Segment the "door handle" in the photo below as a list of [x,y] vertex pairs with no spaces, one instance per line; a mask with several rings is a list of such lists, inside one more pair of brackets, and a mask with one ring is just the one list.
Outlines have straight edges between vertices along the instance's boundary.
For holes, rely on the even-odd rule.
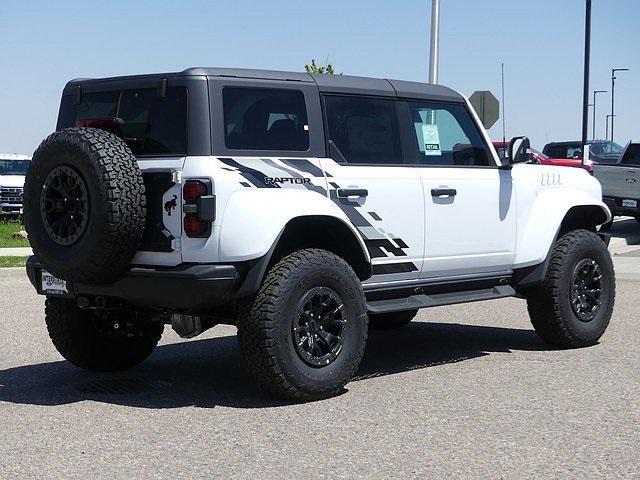
[[347,188],[343,189],[341,188],[337,190],[337,195],[339,198],[360,197],[368,197],[368,189],[351,188]]
[[434,188],[436,189],[431,189],[431,196],[434,197],[442,198],[449,197],[453,197],[457,195],[457,191],[456,189],[448,188]]

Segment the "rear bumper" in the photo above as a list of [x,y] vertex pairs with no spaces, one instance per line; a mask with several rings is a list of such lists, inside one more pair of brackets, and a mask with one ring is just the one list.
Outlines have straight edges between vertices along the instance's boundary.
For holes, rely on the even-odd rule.
[[[192,310],[220,306],[235,298],[244,276],[236,265],[207,264],[184,264],[173,268],[134,267],[112,284],[99,285],[67,283],[68,294],[55,296],[70,298],[77,298],[82,296],[112,298],[119,299],[138,306],[170,308]],[[43,294],[41,287],[41,273],[43,268],[37,257],[33,256],[27,260],[26,270],[31,283],[39,294]]]
[[603,197],[603,201],[611,211],[612,215],[621,216],[640,216],[640,200],[637,200],[639,206],[634,208],[632,207],[623,207],[622,204],[623,199],[616,197]]

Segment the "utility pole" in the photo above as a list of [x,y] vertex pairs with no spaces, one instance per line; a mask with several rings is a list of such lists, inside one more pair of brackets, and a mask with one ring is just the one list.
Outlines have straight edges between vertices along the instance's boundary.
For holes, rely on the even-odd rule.
[[594,90],[593,95],[593,123],[592,136],[592,140],[596,140],[596,95],[599,93],[605,93],[608,91],[600,90]]
[[582,130],[582,137],[583,155],[582,160],[583,164],[587,153],[588,122],[589,88],[590,56],[591,17],[591,0],[586,0],[585,21],[585,36],[584,59],[584,70],[583,93],[583,107]]
[[629,68],[612,68],[611,71],[612,72],[611,77],[611,116],[611,141],[614,141],[614,120],[615,116],[614,111],[614,96],[615,82],[616,78],[615,73],[619,71],[629,71]]
[[431,36],[430,47],[429,70],[429,83],[434,84],[438,84],[439,44],[439,34],[440,12],[439,0],[432,0],[431,19]]

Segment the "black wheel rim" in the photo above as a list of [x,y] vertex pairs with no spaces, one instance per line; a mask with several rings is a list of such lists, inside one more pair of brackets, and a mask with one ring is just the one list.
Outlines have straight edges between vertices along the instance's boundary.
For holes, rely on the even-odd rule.
[[584,322],[589,322],[595,317],[601,305],[603,296],[602,273],[601,268],[595,260],[587,258],[577,263],[572,273],[570,295],[572,308],[579,319]]
[[44,227],[51,239],[58,244],[66,246],[73,244],[82,236],[88,222],[89,210],[89,203],[87,189],[85,183],[78,173],[73,168],[66,166],[59,166],[50,171],[44,182],[40,200],[40,211]]
[[310,290],[300,299],[293,325],[292,334],[295,347],[298,354],[305,363],[316,368],[323,367],[333,362],[339,355],[342,350],[343,344],[344,325],[346,321],[345,305],[339,295],[331,289],[326,287],[315,287]]

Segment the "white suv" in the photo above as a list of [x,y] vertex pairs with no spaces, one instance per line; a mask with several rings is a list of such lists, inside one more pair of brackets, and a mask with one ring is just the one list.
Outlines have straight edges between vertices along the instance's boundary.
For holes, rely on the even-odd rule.
[[25,178],[29,165],[31,157],[23,155],[9,154],[0,154],[0,215],[21,215],[23,206],[23,187]]
[[306,401],[338,393],[356,371],[364,351],[368,328],[398,327],[409,322],[420,308],[514,296],[526,298],[534,328],[547,343],[572,348],[596,343],[610,322],[615,296],[614,274],[604,235],[596,227],[611,220],[610,210],[602,203],[599,183],[584,170],[525,164],[528,139],[519,136],[510,143],[510,164],[503,166],[467,99],[447,87],[392,80],[266,71],[194,68],[178,73],[69,82],[64,89],[57,129],[35,152],[25,191],[25,222],[35,254],[28,263],[27,272],[38,293],[46,295],[46,322],[53,342],[64,358],[90,371],[131,368],[152,353],[166,323],[184,337],[192,337],[219,323],[237,324],[241,352],[256,381],[277,395]]

